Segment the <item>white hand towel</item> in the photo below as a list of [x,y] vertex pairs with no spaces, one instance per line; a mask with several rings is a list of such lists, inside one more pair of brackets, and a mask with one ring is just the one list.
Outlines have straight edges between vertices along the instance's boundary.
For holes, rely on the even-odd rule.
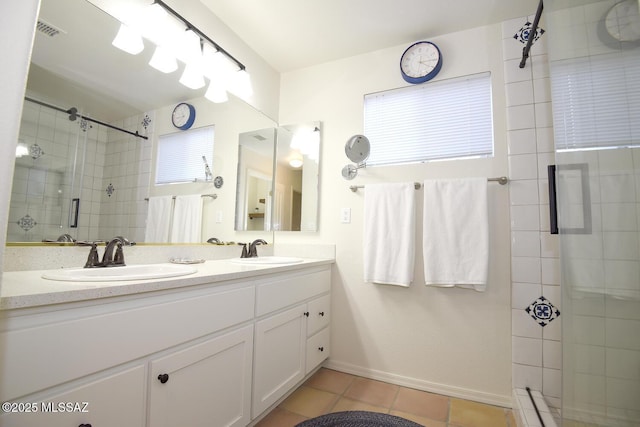
[[459,286],[484,291],[487,283],[489,252],[488,247],[488,211],[486,178],[473,178],[467,179],[429,180],[424,182],[423,245],[425,280],[425,285],[446,286]]
[[201,243],[202,239],[201,235],[202,231],[202,214],[203,208],[201,195],[190,195],[186,196],[177,196],[175,202],[172,231],[171,236],[171,242],[182,243]]
[[171,218],[173,207],[173,196],[161,196],[159,197],[150,197],[148,204],[148,211],[146,224],[145,239],[144,241],[150,243],[165,243],[169,242],[169,238]]
[[365,282],[396,285],[408,287],[413,280],[414,273],[415,251],[415,190],[413,182],[399,184],[367,184],[365,191],[364,204],[364,245],[363,249],[364,263],[364,278]]

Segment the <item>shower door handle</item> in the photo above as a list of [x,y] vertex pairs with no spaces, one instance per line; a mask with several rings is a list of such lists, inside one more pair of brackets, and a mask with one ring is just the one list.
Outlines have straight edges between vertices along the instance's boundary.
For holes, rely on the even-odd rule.
[[558,220],[557,209],[556,186],[556,165],[548,165],[547,169],[548,173],[549,200],[550,222],[550,234],[558,234]]

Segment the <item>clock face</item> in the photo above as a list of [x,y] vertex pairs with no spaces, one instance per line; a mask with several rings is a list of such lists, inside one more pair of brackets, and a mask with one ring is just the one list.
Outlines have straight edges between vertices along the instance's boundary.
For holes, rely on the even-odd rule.
[[185,103],[179,103],[174,109],[172,116],[172,121],[174,126],[182,130],[188,129],[192,126],[195,119],[195,109],[192,105]]
[[406,49],[401,58],[400,65],[401,73],[405,81],[414,84],[422,83],[435,77],[440,70],[442,65],[442,57],[440,51],[436,45],[430,42],[422,41],[410,46]]
[[620,41],[632,42],[640,40],[640,21],[639,6],[637,0],[624,0],[614,5],[607,13],[605,20],[605,26],[609,34],[616,39]]

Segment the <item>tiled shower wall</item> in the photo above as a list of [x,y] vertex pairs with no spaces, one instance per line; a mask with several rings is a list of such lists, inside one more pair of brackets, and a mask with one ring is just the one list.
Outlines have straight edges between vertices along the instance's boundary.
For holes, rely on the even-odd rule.
[[[512,381],[514,389],[530,388],[541,392],[551,406],[559,408],[561,401],[562,366],[561,339],[561,302],[558,240],[556,235],[549,234],[549,209],[547,165],[554,164],[554,151],[552,117],[546,38],[543,33],[533,44],[531,54],[524,68],[519,68],[523,47],[522,27],[534,21],[534,15],[503,22],[503,52],[507,105],[508,155],[509,161],[512,258]],[[539,28],[544,29],[544,19],[540,19]]]
[[144,241],[148,202],[144,200],[149,197],[149,189],[151,169],[153,126],[152,113],[146,113],[139,116],[134,116],[112,124],[148,137],[147,140],[115,130],[107,129],[107,135],[108,143],[106,147],[104,177],[101,183],[100,214],[100,235],[106,238],[122,235],[133,241]]
[[[106,134],[83,120],[70,121],[67,113],[60,112],[25,100],[22,117],[19,141],[29,148],[30,153],[16,160],[10,208],[7,241],[40,241],[44,239],[56,239],[60,234],[69,233],[79,239],[89,239],[91,230],[97,229],[96,220],[99,208],[92,201],[98,200],[103,171]],[[80,213],[92,221],[80,221],[78,228],[69,228],[69,207],[71,198],[80,198]],[[73,164],[77,157],[76,174],[73,173]],[[86,155],[84,148],[86,142]]]

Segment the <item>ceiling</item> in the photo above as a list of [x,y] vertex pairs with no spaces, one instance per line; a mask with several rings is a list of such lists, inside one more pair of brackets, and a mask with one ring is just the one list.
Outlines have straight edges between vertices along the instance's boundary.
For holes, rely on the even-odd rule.
[[257,53],[279,72],[285,72],[406,43],[427,39],[440,35],[529,15],[535,15],[538,4],[537,0],[326,0],[319,1],[304,0],[200,0],[211,10]]
[[[443,0],[270,0],[187,0],[193,2],[200,1],[277,71],[284,72],[449,33],[527,15],[535,15],[538,0],[454,0],[445,7]],[[156,72],[147,65],[153,51],[149,41],[143,53],[133,56],[112,48],[111,42],[119,27],[119,23],[86,0],[42,0],[40,18],[63,31],[52,38],[37,31],[32,60],[28,89],[66,105],[84,106],[86,112],[105,121],[115,120],[183,100],[203,96],[205,89],[194,91],[177,84],[175,75]],[[99,0],[114,3],[133,0]]]

